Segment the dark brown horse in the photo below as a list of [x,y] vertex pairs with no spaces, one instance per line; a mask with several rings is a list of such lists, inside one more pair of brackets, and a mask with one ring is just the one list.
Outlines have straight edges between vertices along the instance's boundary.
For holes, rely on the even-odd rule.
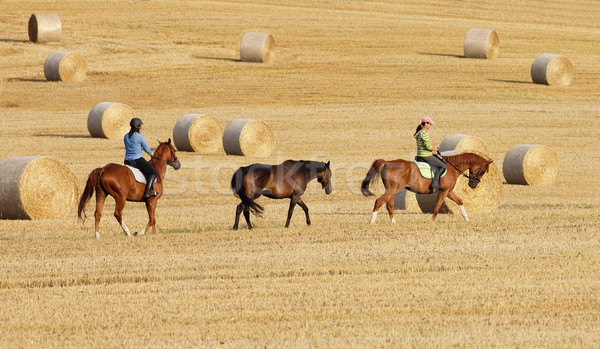
[[[405,188],[413,192],[423,194],[431,193],[430,189],[431,179],[424,178],[414,162],[400,159],[392,161],[387,161],[379,159],[374,161],[361,185],[361,191],[366,196],[375,196],[369,189],[369,185],[376,179],[375,175],[380,173],[386,192],[375,201],[371,223],[375,222],[379,208],[385,203],[391,220],[395,223],[393,210],[395,195]],[[493,160],[485,159],[480,155],[466,152],[461,154],[450,156],[444,156],[447,167],[447,173],[440,180],[440,186],[443,188],[439,191],[433,212],[434,221],[443,202],[446,197],[457,203],[465,220],[469,220],[462,201],[453,191],[458,177],[462,175],[470,179],[468,184],[472,189],[476,188],[481,178],[489,170],[489,165]],[[467,169],[469,174],[464,174]]]
[[316,177],[327,195],[332,192],[330,162],[300,161],[288,160],[279,165],[253,164],[249,166],[239,168],[232,177],[231,187],[235,195],[241,199],[241,203],[237,207],[233,229],[238,229],[240,215],[243,211],[249,229],[252,229],[250,218],[250,212],[262,217],[263,207],[254,201],[262,195],[275,199],[291,198],[285,228],[289,227],[290,222],[295,205],[298,204],[305,212],[307,225],[311,224],[308,208],[300,197],[306,190],[308,183]]
[[95,237],[100,238],[99,225],[105,200],[109,194],[115,199],[116,205],[114,215],[126,235],[131,236],[130,231],[123,221],[122,214],[126,201],[145,202],[149,218],[148,225],[138,234],[144,234],[151,226],[156,235],[155,218],[155,211],[158,199],[162,196],[163,190],[162,182],[166,173],[166,165],[170,165],[176,170],[180,168],[180,163],[175,154],[175,150],[169,137],[168,142],[160,142],[150,161],[158,173],[158,180],[153,186],[158,195],[144,199],[145,184],[138,183],[129,169],[123,165],[112,163],[108,164],[102,168],[96,168],[90,174],[78,205],[78,216],[83,222],[86,217],[84,208],[95,191],[96,195],[95,228]]

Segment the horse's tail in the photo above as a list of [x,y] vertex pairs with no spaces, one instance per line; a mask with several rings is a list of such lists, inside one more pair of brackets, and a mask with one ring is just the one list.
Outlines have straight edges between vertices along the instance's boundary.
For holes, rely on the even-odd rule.
[[245,174],[246,174],[244,168],[239,168],[232,176],[231,184],[231,188],[236,196],[241,199],[242,203],[248,207],[252,213],[260,217],[262,217],[264,210],[262,206],[255,202],[246,195],[245,190],[244,183],[243,179]]
[[363,195],[368,196],[372,196],[374,195],[369,189],[370,184],[376,179],[376,174],[380,173],[383,166],[385,165],[386,161],[382,159],[378,159],[374,161],[361,185],[361,191]]
[[105,169],[102,168],[97,168],[92,171],[88,177],[85,188],[79,200],[78,207],[78,216],[81,221],[84,222],[86,218],[85,209],[86,204],[90,199],[94,193],[96,187],[100,180],[100,178]]

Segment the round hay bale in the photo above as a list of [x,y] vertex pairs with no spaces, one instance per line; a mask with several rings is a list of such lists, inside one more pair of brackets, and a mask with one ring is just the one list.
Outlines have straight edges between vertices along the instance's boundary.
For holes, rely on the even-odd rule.
[[32,14],[28,23],[28,28],[29,40],[35,43],[60,42],[61,38],[61,21],[57,13],[47,13],[45,14]]
[[260,157],[265,157],[271,155],[274,145],[274,136],[270,126],[263,122],[250,119],[235,119],[230,122],[223,132],[223,147],[227,155],[236,155]]
[[204,114],[188,114],[181,117],[176,123],[173,130],[173,140],[178,150],[203,153],[204,154],[218,153],[223,145],[223,126],[219,120],[212,116]]
[[419,205],[418,205],[415,194],[405,189],[400,192],[400,193],[396,194],[394,204],[394,209],[400,210],[404,210],[414,212],[420,211]]
[[242,38],[240,50],[240,59],[244,62],[257,62],[268,63],[274,58],[274,48],[275,44],[273,36],[271,34],[248,32]]
[[492,59],[497,57],[499,52],[499,39],[496,31],[487,29],[471,29],[465,34],[464,45],[464,56],[468,58],[477,58]]
[[44,64],[44,72],[47,80],[52,81],[77,82],[84,80],[87,72],[87,68],[85,60],[78,53],[63,51],[56,51],[48,56]]
[[76,177],[65,165],[55,158],[47,157],[31,156],[27,157],[14,157],[5,159],[0,162],[0,219],[46,219],[63,218],[75,209],[77,200],[78,190]]
[[135,113],[132,107],[126,104],[111,102],[102,102],[95,105],[88,114],[87,124],[89,132],[92,137],[113,139],[123,137],[124,134],[128,132],[130,120],[135,117]]
[[534,61],[531,67],[531,76],[534,83],[539,84],[544,84],[552,86],[569,86],[572,82],[573,72],[573,68],[569,60],[563,56],[552,54],[540,54]]
[[546,146],[542,145],[521,144],[514,146],[506,153],[503,164],[503,172],[506,183],[513,184],[548,186],[556,184],[558,174],[558,159],[557,155],[553,150]]
[[457,150],[470,150],[482,153],[489,157],[490,157],[490,153],[487,146],[485,141],[479,137],[462,134],[454,134],[448,136],[442,140],[439,147],[439,151],[442,152]]
[[[460,176],[453,191],[458,197],[462,199],[467,214],[474,213],[490,213],[496,209],[500,202],[502,187],[501,173],[495,163],[491,163],[489,167],[489,171],[482,177],[481,181],[475,189],[468,187],[468,177]],[[435,194],[416,194],[417,202],[422,212],[432,214],[438,194]],[[460,207],[450,199],[446,198],[440,208],[439,213],[460,213]]]

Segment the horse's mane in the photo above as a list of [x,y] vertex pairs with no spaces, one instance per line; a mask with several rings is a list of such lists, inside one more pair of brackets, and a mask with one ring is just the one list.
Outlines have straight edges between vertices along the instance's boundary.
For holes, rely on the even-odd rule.
[[313,169],[317,172],[321,172],[325,170],[326,168],[326,164],[322,162],[317,161],[305,160],[299,160],[298,162],[302,163],[303,167],[307,168],[308,170]]
[[457,166],[464,164],[475,163],[482,163],[491,162],[492,160],[490,157],[483,153],[469,150],[459,153],[455,155],[443,155],[443,157],[453,164]]

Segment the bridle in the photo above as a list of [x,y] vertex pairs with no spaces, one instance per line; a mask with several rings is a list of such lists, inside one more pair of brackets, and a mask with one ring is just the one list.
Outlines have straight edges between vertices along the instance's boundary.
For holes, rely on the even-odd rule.
[[[165,159],[163,159],[153,154],[151,157],[151,161],[150,162],[152,163],[153,167],[154,165],[153,161],[156,159],[157,160],[163,161],[168,165],[174,168],[175,168],[175,162],[170,161]],[[168,143],[167,145],[171,154],[171,158],[176,159],[176,157],[172,148]],[[161,179],[159,174],[157,182],[159,183],[162,181],[162,177]]]
[[481,181],[478,177],[483,170],[483,166],[486,164],[481,165],[475,172],[476,173],[470,176],[466,174],[462,171],[456,166],[450,162],[440,154],[439,156],[447,163],[451,165],[454,168],[462,175],[467,178],[471,181],[474,181],[478,183]]

